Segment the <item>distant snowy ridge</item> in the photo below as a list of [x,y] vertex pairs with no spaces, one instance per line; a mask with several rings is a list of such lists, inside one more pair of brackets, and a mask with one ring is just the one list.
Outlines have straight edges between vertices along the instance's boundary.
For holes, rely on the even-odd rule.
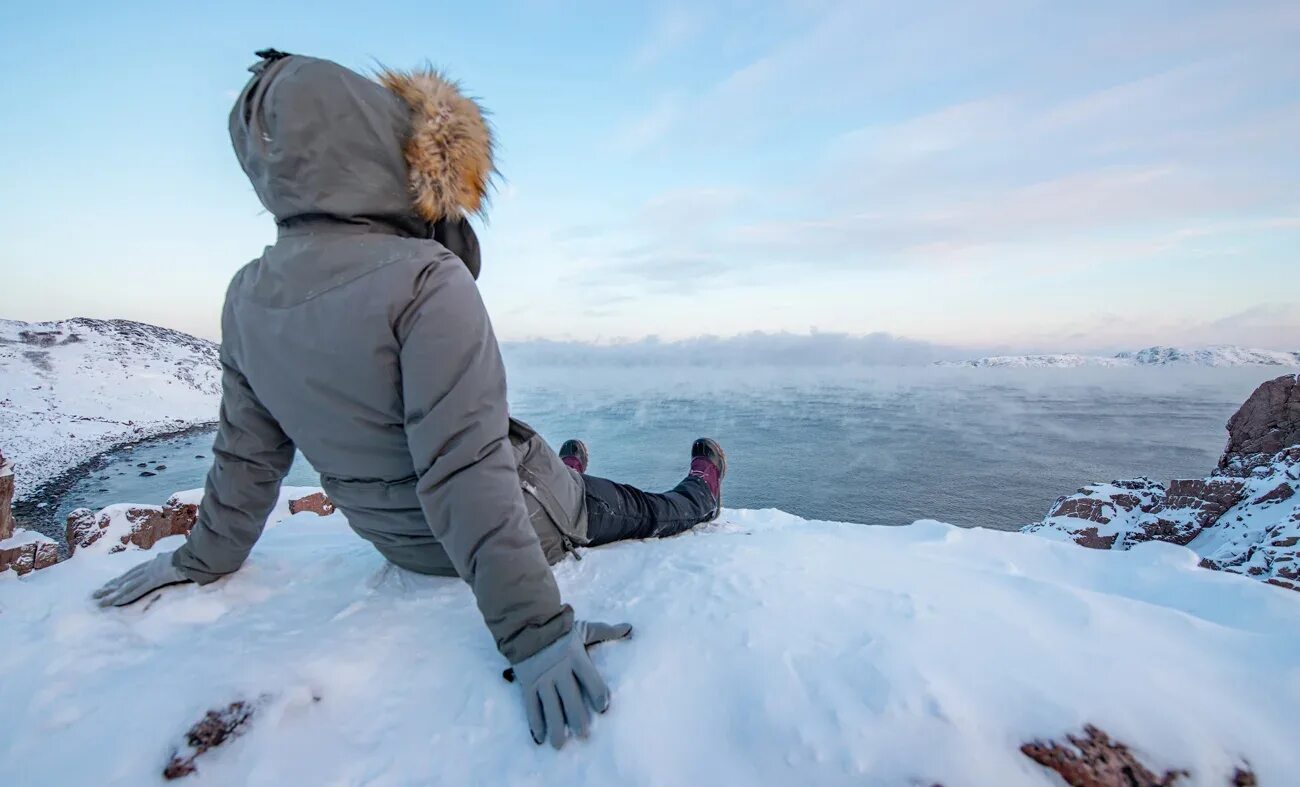
[[1074,354],[1049,354],[983,357],[978,359],[961,361],[938,361],[936,365],[950,367],[996,368],[1044,368],[1144,366],[1168,366],[1172,365],[1222,367],[1249,366],[1255,365],[1300,368],[1300,352],[1246,348],[1234,346],[1217,346],[1195,349],[1155,346],[1133,352],[1127,351],[1111,356],[1094,356]]
[[32,323],[0,319],[0,447],[16,466],[16,499],[21,500],[61,473],[105,451],[130,442],[214,421],[218,412],[221,376],[217,344],[177,331],[132,321],[78,318],[61,321]]

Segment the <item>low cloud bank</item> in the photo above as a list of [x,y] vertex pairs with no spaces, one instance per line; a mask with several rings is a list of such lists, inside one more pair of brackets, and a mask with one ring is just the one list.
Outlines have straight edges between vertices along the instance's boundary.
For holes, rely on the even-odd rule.
[[955,360],[980,355],[978,350],[954,348],[882,333],[859,336],[835,333],[796,334],[755,332],[732,337],[708,336],[672,341],[651,337],[633,341],[599,344],[574,341],[534,340],[502,343],[502,351],[509,364],[632,366],[688,365],[693,366],[746,366],[755,365],[810,366],[860,365],[865,366],[909,366],[924,365],[941,360]]

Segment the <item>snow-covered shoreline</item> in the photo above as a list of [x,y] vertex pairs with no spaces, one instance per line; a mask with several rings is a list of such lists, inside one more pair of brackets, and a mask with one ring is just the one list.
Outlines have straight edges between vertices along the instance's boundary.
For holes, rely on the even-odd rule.
[[103,455],[134,443],[161,438],[212,425],[216,418],[220,393],[220,372],[216,344],[172,330],[124,320],[75,319],[35,324],[0,319],[0,435],[5,453],[16,465],[16,502],[47,496],[50,490]]

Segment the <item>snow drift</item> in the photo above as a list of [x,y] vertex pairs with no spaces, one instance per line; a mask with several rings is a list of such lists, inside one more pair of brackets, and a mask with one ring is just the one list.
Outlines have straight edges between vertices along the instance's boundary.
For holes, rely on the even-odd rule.
[[220,393],[220,371],[216,344],[177,331],[130,321],[79,318],[55,322],[29,323],[0,319],[0,430],[6,455],[18,466],[16,496],[21,501],[62,472],[122,444],[216,420]]
[[208,587],[177,586],[123,610],[99,611],[87,598],[92,590],[152,552],[80,549],[73,559],[25,577],[0,576],[1,706],[9,723],[0,741],[0,773],[22,785],[158,783],[165,768],[195,753],[184,731],[237,707],[236,736],[196,758],[184,784],[318,784],[975,785],[1053,785],[1061,782],[1018,750],[1025,742],[1073,733],[1092,723],[1127,743],[1154,772],[1187,768],[1190,784],[1223,785],[1248,761],[1263,785],[1293,784],[1300,762],[1293,735],[1300,718],[1300,596],[1240,576],[1197,568],[1198,557],[1182,547],[1150,542],[1127,552],[1094,551],[1017,533],[961,529],[929,520],[898,528],[806,521],[775,511],[725,511],[720,522],[669,540],[623,543],[590,551],[555,568],[564,597],[583,617],[635,624],[634,638],[592,651],[615,694],[587,742],[574,741],[560,753],[531,743],[514,686],[501,680],[501,661],[462,582],[412,575],[391,566],[348,529],[342,515],[289,514],[284,500],[245,569]]

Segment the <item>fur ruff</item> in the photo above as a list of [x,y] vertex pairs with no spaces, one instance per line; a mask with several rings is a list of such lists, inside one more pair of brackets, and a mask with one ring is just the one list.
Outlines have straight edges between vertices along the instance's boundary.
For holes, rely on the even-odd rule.
[[411,133],[404,146],[409,181],[417,211],[428,222],[464,218],[471,214],[484,215],[487,205],[488,189],[496,172],[493,162],[494,143],[491,129],[479,104],[461,92],[459,85],[432,67],[407,71],[385,70],[379,74],[379,81],[404,101],[411,111]]

